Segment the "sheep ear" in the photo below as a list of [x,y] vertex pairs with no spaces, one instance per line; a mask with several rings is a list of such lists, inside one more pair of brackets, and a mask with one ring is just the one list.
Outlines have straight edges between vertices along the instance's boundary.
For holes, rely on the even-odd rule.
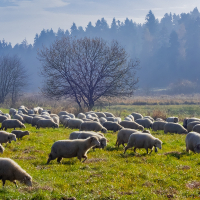
[[8,140],[10,140],[10,136],[8,136]]

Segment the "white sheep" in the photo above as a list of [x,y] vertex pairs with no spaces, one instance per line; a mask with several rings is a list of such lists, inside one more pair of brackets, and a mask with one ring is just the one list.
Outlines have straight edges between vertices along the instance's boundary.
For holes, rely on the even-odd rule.
[[169,117],[165,120],[168,122],[178,123],[179,120],[178,117]]
[[200,121],[193,121],[187,124],[187,128],[188,132],[191,132],[192,131],[194,126],[198,124],[200,124]]
[[6,180],[8,180],[14,183],[16,186],[17,188],[16,180],[20,181],[22,183],[26,184],[26,185],[31,187],[32,185],[32,177],[16,163],[16,162],[9,158],[0,158],[0,179],[2,180],[3,184],[4,187]]
[[163,121],[155,121],[152,125],[152,129],[153,131],[164,130],[164,127],[167,122]]
[[100,132],[100,131],[104,133],[107,133],[107,129],[100,124],[100,123],[93,121],[91,122],[83,122],[80,127],[80,131],[91,131]]
[[54,122],[52,121],[54,120],[48,119],[41,119],[37,121],[36,125],[37,125],[36,129],[39,129],[40,127],[47,128],[45,127],[59,128],[59,125]]
[[15,131],[15,128],[26,128],[26,127],[23,123],[16,119],[7,119],[2,122],[2,126],[1,126],[0,130],[3,130],[5,128],[6,131],[7,129],[8,128],[14,128]]
[[120,125],[124,127],[124,128],[137,129],[141,130],[142,132],[144,129],[144,127],[143,126],[138,124],[138,123],[131,121],[133,122],[127,121],[124,121],[120,122]]
[[141,118],[143,119],[139,119],[135,120],[135,122],[141,125],[145,128],[152,128],[152,123],[153,125],[152,121],[148,118]]
[[92,148],[94,146],[99,146],[100,144],[97,137],[93,136],[86,139],[67,140],[61,140],[57,141],[53,144],[51,148],[51,152],[48,159],[47,164],[52,160],[56,159],[57,157],[57,162],[61,163],[59,162],[63,159],[61,158],[69,158],[76,157],[81,161],[82,158],[86,158],[82,161],[84,162],[87,158],[87,153],[91,147]]
[[83,113],[79,113],[77,117],[77,118],[81,119],[85,119],[86,117],[87,116]]
[[103,126],[108,130],[114,131],[115,132],[120,130],[124,127],[119,124],[115,122],[108,121],[104,123]]
[[99,120],[102,125],[103,125],[104,122],[107,122],[107,119],[103,117],[102,116]]
[[22,137],[26,135],[30,135],[29,131],[13,130],[11,133],[16,135],[17,140],[18,139],[22,139]]
[[104,113],[106,116],[107,117],[115,117],[112,113],[108,112],[104,112]]
[[74,129],[78,128],[76,129],[80,129],[80,126],[83,122],[83,120],[79,119],[69,119],[68,122],[68,128]]
[[131,114],[134,118],[134,120],[140,119],[144,117],[139,113],[134,112]]
[[186,151],[189,152],[190,150],[194,152],[195,153],[200,153],[200,134],[195,132],[192,132],[188,133],[185,139],[186,145]]
[[95,112],[95,114],[99,117],[97,118],[104,117],[106,118],[106,115],[102,112]]
[[124,121],[133,121],[130,117],[126,116],[128,117],[125,117]]
[[154,147],[156,148],[157,146],[160,150],[162,147],[162,141],[157,138],[156,138],[150,134],[146,133],[136,132],[137,133],[132,133],[129,138],[127,146],[125,148],[124,153],[124,155],[127,150],[128,149],[134,147],[134,151],[136,154],[136,149],[139,148],[145,148],[148,155],[148,149],[151,149],[150,153],[149,153],[150,155]]
[[4,120],[8,119],[6,116],[2,115],[0,115],[0,122],[1,124]]
[[7,131],[0,131],[0,143],[2,144],[3,143],[7,143],[7,142],[11,143],[12,139],[14,141],[16,141],[16,137],[15,134],[6,132]]
[[184,134],[189,132],[181,125],[177,123],[176,123],[169,122],[165,124],[164,129],[164,133],[169,133],[167,132],[172,133]]

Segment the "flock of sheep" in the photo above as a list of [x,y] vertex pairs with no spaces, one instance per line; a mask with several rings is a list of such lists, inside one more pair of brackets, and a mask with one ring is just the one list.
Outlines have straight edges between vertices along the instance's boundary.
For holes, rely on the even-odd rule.
[[[43,110],[42,108],[38,107],[31,109],[21,105],[18,110],[11,108],[9,114],[5,114],[0,111],[0,123],[2,124],[0,129],[0,152],[3,153],[4,148],[1,144],[13,141],[16,141],[16,138],[21,139],[24,135],[29,135],[29,131],[14,130],[17,128],[26,128],[25,123],[30,124],[36,127],[36,129],[49,127],[58,128],[60,124],[71,129],[79,129],[79,131],[75,131],[71,133],[68,140],[60,140],[55,142],[52,146],[47,162],[47,164],[52,160],[57,159],[57,162],[61,162],[62,158],[68,158],[77,157],[80,161],[84,158],[83,163],[87,158],[87,152],[92,148],[104,148],[107,144],[107,140],[104,134],[105,134],[109,131],[118,132],[116,142],[118,147],[122,144],[125,148],[124,153],[130,148],[134,147],[134,151],[135,153],[137,148],[145,148],[148,155],[149,148],[151,153],[155,147],[155,152],[157,152],[157,148],[162,149],[162,141],[151,135],[150,130],[145,129],[152,129],[153,131],[164,130],[164,133],[170,133],[187,134],[185,141],[186,143],[186,152],[190,150],[196,153],[200,153],[200,119],[196,118],[188,118],[184,119],[183,126],[178,123],[178,117],[170,117],[166,119],[166,121],[160,118],[154,119],[148,115],[144,117],[138,113],[133,113],[129,115],[122,121],[120,117],[115,117],[112,113],[104,112],[96,112],[92,111],[84,113],[79,113],[76,119],[75,115],[66,111],[62,111],[58,114],[51,114],[51,110]],[[6,179],[16,184],[16,180],[17,180],[29,186],[32,186],[32,177],[25,171],[14,161],[8,158],[0,158],[0,178],[2,181],[4,186]],[[14,129],[11,133],[5,131],[9,128]]]

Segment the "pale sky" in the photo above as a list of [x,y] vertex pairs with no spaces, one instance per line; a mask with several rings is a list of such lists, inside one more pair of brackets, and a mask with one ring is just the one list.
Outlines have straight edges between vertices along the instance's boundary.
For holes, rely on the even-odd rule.
[[0,40],[4,39],[8,42],[10,42],[14,45],[21,42],[26,38],[27,42],[32,44],[36,33],[40,33],[44,29],[53,29],[56,33],[59,27],[64,30],[69,30],[73,22],[78,26],[85,28],[90,20],[94,26],[96,21],[104,17],[108,24],[110,25],[113,18],[117,20],[123,21],[127,18],[131,19],[135,22],[140,23],[144,23],[146,14],[151,10],[152,10],[156,18],[161,19],[165,13],[177,13],[175,14],[187,13],[191,11],[196,7],[200,10],[200,0],[128,0],[0,0],[0,25],[1,29],[0,34]]

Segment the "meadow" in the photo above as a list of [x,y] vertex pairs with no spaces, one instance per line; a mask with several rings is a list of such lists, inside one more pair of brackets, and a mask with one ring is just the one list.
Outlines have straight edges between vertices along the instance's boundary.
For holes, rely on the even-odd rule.
[[[126,154],[123,154],[123,146],[117,148],[115,145],[117,134],[110,132],[104,136],[109,140],[107,147],[104,149],[89,150],[88,155],[88,159],[82,164],[77,158],[63,159],[61,164],[57,164],[56,160],[51,161],[49,165],[46,164],[52,145],[55,141],[69,138],[69,134],[75,130],[64,128],[61,124],[58,129],[49,128],[39,130],[26,123],[26,130],[30,130],[30,135],[22,138],[24,139],[5,145],[4,143],[5,151],[1,156],[10,158],[14,160],[33,177],[33,187],[30,188],[18,182],[18,188],[12,183],[7,181],[4,188],[0,186],[0,199],[13,199],[52,200],[61,199],[65,200],[69,197],[74,197],[78,200],[87,199],[103,200],[118,199],[124,200],[129,199],[187,199],[200,198],[200,164],[199,155],[191,152],[188,154],[185,150],[185,139],[186,135],[170,134],[166,134],[162,131],[154,132],[151,129],[151,134],[163,141],[162,150],[158,149],[157,154],[153,151],[151,155],[147,155],[145,150],[141,149],[134,153],[133,149],[127,150]],[[171,105],[167,106],[151,105],[144,106],[128,105],[120,105],[107,107],[102,109],[112,112],[117,115],[124,116],[134,111],[140,112],[145,115],[149,115],[156,113],[168,116],[172,115],[181,117],[188,116],[200,117],[200,107],[197,105]],[[0,109],[6,113],[8,109]],[[6,131],[10,132],[13,130],[9,129]]]

